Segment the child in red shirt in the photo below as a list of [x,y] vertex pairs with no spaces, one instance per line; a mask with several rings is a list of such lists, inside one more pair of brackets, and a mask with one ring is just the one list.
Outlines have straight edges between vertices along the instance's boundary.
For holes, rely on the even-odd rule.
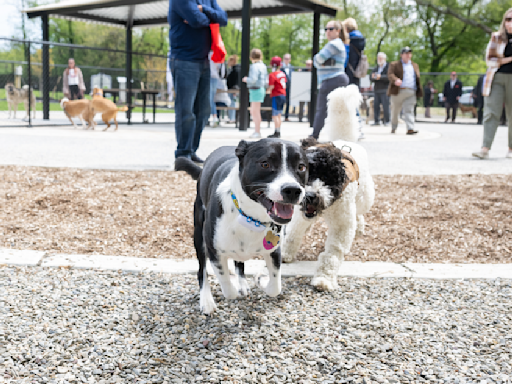
[[282,115],[284,105],[286,101],[286,83],[287,81],[286,74],[280,70],[281,64],[281,58],[276,56],[271,59],[272,72],[269,76],[269,90],[271,91],[272,105],[272,116],[275,126],[275,133],[267,137],[272,138],[280,138],[280,129],[282,121],[281,115]]

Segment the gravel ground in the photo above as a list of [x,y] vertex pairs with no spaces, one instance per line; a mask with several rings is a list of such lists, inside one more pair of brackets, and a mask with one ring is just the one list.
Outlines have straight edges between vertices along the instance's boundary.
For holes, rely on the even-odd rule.
[[306,278],[286,278],[283,282],[283,293],[273,300],[253,287],[250,297],[227,303],[220,295],[220,287],[214,281],[213,290],[219,308],[211,318],[198,313],[198,290],[196,277],[183,275],[135,274],[84,270],[1,267],[0,272],[0,382],[29,383],[186,383],[198,382],[225,383],[372,383],[447,382],[506,383],[512,370],[512,317],[510,307],[512,296],[512,280],[421,280],[403,279],[339,278],[340,289],[332,294],[314,291]]
[[[0,166],[0,247],[39,250],[59,253],[120,255],[140,257],[173,258],[193,258],[193,201],[195,197],[195,182],[184,173],[151,171],[97,171],[28,167]],[[463,175],[459,176],[375,176],[376,188],[376,201],[370,213],[366,215],[366,235],[356,239],[346,260],[407,262],[512,263],[512,175]],[[298,256],[298,260],[314,260],[324,248],[326,229],[324,222],[320,222],[309,231]]]

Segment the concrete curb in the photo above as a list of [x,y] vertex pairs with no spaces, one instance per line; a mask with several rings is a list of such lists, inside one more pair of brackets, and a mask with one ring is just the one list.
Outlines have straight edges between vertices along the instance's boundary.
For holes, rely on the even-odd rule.
[[[172,274],[196,274],[198,269],[198,262],[194,259],[179,260],[169,259],[140,258],[117,256],[50,254],[40,251],[4,249],[0,247],[0,265],[21,266],[64,267],[80,269],[109,270],[120,270],[130,272],[158,272]],[[347,261],[342,264],[338,276],[363,277],[398,277],[436,279],[485,279],[512,278],[512,264],[443,264],[409,263],[401,264],[385,262],[367,262]],[[301,261],[290,264],[282,264],[282,276],[312,276],[316,268],[316,261]],[[265,263],[261,260],[251,260],[245,263],[245,271],[247,275],[253,275],[265,270]],[[213,273],[212,268],[208,266],[209,273]]]

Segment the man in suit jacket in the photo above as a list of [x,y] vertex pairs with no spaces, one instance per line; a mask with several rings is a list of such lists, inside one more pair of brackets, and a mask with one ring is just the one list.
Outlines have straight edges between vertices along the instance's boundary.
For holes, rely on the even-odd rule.
[[450,109],[454,110],[453,111],[452,116],[452,123],[455,123],[456,114],[459,102],[459,100],[462,95],[462,83],[457,78],[456,72],[452,72],[449,79],[444,85],[443,96],[447,113],[445,123],[450,119]]
[[385,53],[379,52],[377,56],[377,66],[372,70],[371,77],[371,81],[374,82],[374,109],[375,121],[373,125],[380,125],[379,118],[380,120],[380,105],[382,104],[384,115],[384,119],[383,123],[385,127],[388,124],[390,119],[389,112],[389,98],[387,95],[387,91],[389,84],[388,74],[389,66],[386,61],[387,57]]
[[401,60],[393,62],[389,65],[388,76],[389,81],[388,96],[390,96],[391,106],[391,119],[392,129],[391,133],[395,133],[398,125],[398,115],[403,108],[403,117],[407,127],[407,134],[412,135],[418,133],[414,128],[414,107],[416,103],[416,98],[424,96],[420,81],[420,74],[419,67],[416,63],[412,62],[412,49],[408,47],[401,48]]

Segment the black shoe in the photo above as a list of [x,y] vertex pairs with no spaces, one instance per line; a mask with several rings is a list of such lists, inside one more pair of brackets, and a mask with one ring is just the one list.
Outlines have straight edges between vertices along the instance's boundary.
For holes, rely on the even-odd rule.
[[378,122],[374,122],[374,123],[370,125],[372,126],[380,126],[380,123]]
[[194,153],[191,155],[191,160],[196,163],[203,164],[204,162],[205,161],[200,158]]
[[406,134],[409,135],[413,135],[418,133],[418,131],[412,130],[408,130]]
[[267,138],[280,138],[280,132],[276,132],[278,131],[275,132],[271,135],[267,136]]

